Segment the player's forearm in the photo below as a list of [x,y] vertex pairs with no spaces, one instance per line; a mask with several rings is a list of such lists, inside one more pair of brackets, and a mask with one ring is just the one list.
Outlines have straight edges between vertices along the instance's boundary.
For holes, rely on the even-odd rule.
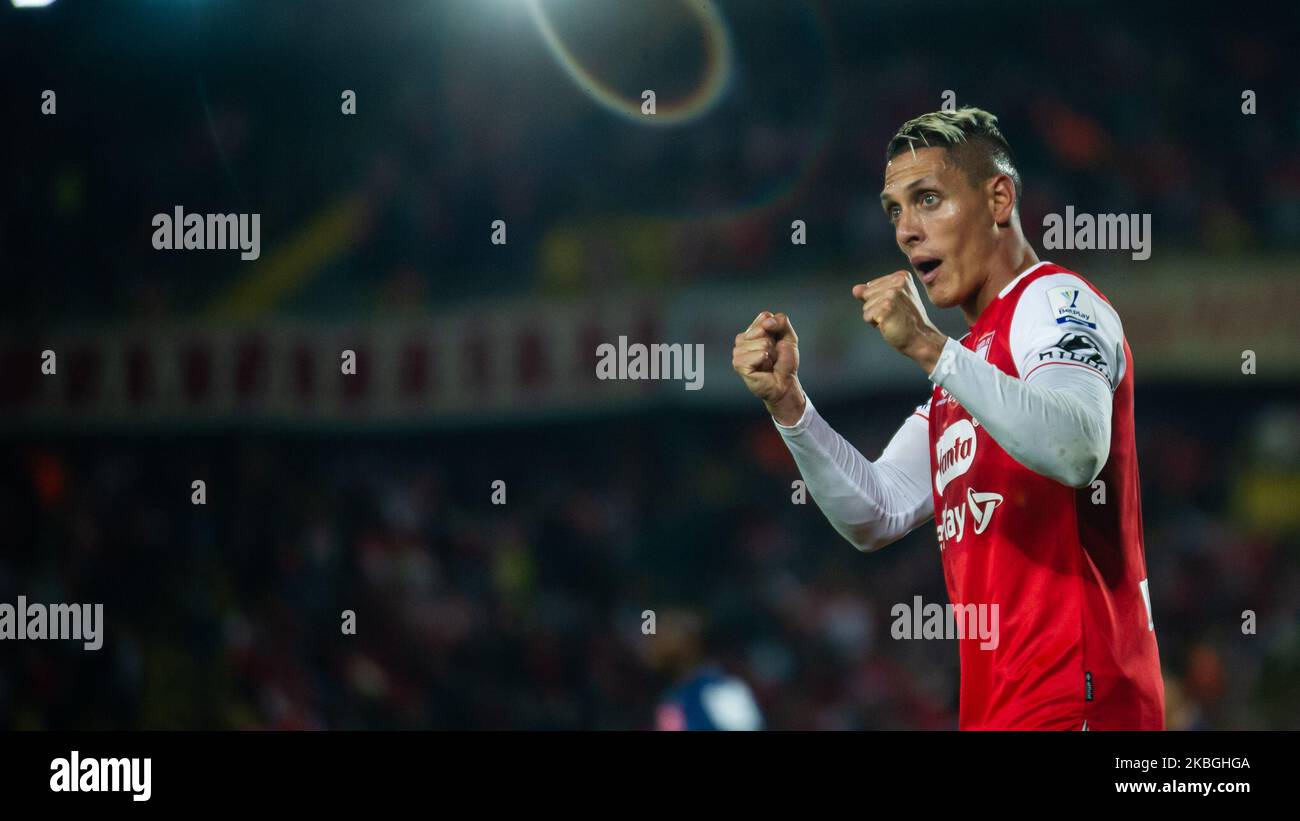
[[810,495],[834,528],[860,551],[872,551],[888,545],[909,532],[932,515],[933,505],[928,483],[928,447],[925,443],[924,423],[918,418],[909,419],[877,462],[871,462],[826,423],[809,401],[805,412],[795,425],[787,426],[777,420],[777,426],[799,469]]
[[954,340],[948,340],[930,378],[949,392],[1010,456],[1031,470],[1073,488],[1088,487],[1108,460],[1110,443],[1111,392],[1103,380],[1081,369],[1045,369],[1032,384],[1013,378]]

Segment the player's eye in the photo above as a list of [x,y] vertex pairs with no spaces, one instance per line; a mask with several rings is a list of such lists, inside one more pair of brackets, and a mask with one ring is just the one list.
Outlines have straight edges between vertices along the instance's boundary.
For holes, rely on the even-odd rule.
[[889,207],[887,211],[888,217],[891,223],[895,223],[898,219],[902,209],[896,205]]
[[920,198],[922,204],[928,207],[932,207],[938,204],[939,198],[935,192],[924,192]]

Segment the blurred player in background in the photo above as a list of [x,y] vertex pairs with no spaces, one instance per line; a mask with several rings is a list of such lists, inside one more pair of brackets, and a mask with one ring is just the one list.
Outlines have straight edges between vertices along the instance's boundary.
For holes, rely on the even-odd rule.
[[664,731],[753,731],[765,729],[765,721],[751,688],[740,678],[727,672],[722,664],[716,660],[718,638],[707,636],[699,618],[688,611],[675,610],[665,614],[663,631],[654,642],[646,645],[651,667],[670,676],[675,682],[657,703],[654,729]]
[[958,606],[996,607],[998,637],[992,648],[968,632],[960,638],[961,682],[959,726],[963,729],[1164,729],[1164,691],[1147,587],[1133,414],[1133,362],[1118,315],[1102,294],[1079,275],[1038,258],[1022,232],[1018,211],[1022,183],[1009,146],[989,112],[965,108],[923,115],[904,124],[888,145],[881,202],[900,247],[935,307],[959,307],[972,330],[959,340],[949,339],[930,322],[909,271],[898,271],[853,287],[864,317],[894,349],[918,363],[934,384],[930,399],[905,421],[876,461],[869,461],[823,420],[799,384],[798,336],[786,314],[763,311],[736,339],[732,365],[771,414],[815,500],[836,530],[863,552],[882,548],[934,517],[950,601]]

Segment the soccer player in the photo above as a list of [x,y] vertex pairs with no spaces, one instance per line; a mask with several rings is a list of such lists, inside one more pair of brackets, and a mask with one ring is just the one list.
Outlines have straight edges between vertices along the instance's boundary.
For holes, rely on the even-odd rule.
[[888,145],[881,203],[900,247],[935,307],[959,307],[972,330],[954,341],[931,324],[910,273],[904,269],[853,287],[864,318],[894,350],[916,362],[934,385],[930,398],[904,422],[876,461],[869,461],[824,421],[799,384],[798,336],[786,314],[763,311],[735,341],[732,366],[771,414],[815,501],[837,531],[864,553],[882,548],[934,517],[949,596],[955,606],[998,606],[1000,636],[991,649],[969,633],[960,638],[960,729],[1163,730],[1164,694],[1146,579],[1133,413],[1134,367],[1119,316],[1101,293],[1076,273],[1039,259],[1022,232],[1018,211],[1022,184],[1009,146],[989,112],[969,108],[923,115],[904,124]]

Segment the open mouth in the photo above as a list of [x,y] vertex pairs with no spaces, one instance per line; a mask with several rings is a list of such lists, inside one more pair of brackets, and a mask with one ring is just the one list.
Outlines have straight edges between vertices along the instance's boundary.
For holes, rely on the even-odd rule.
[[942,260],[935,258],[918,258],[913,261],[915,269],[920,276],[923,282],[928,285],[934,281],[938,276],[937,269],[942,265]]

